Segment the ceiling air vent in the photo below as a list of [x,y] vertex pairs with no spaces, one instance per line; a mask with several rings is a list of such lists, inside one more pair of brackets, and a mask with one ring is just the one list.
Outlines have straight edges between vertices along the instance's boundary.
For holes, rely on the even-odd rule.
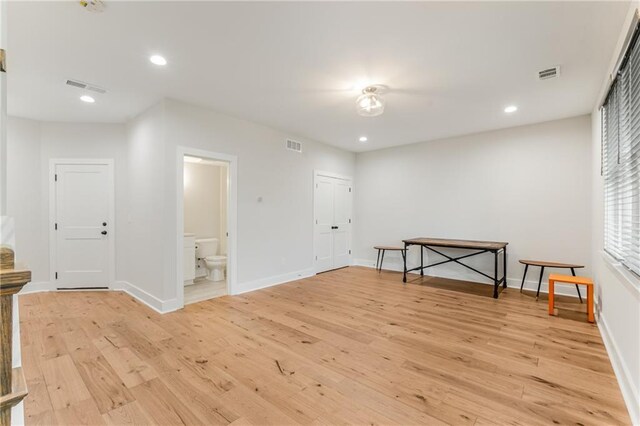
[[544,80],[558,77],[560,73],[560,68],[561,67],[557,66],[556,67],[545,69],[538,72],[538,76],[539,80]]
[[95,85],[88,83],[83,82],[76,80],[67,80],[66,83],[67,85],[78,88],[83,89],[89,90],[94,92],[102,94],[106,93],[106,90]]
[[287,142],[286,146],[288,150],[290,150],[301,153],[302,151],[302,147],[301,143],[293,140],[287,140]]

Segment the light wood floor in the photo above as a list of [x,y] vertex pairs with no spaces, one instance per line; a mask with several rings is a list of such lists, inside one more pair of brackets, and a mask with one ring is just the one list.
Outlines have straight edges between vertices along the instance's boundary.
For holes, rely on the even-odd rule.
[[210,299],[226,295],[227,293],[227,285],[226,280],[220,281],[211,281],[207,279],[198,279],[195,283],[184,287],[184,303],[189,304],[199,302]]
[[431,424],[629,424],[629,418],[597,327],[587,323],[578,301],[562,302],[558,318],[546,314],[546,302],[507,288],[497,301],[491,298],[491,286],[461,284],[437,278],[413,278],[403,287],[400,274],[353,267],[235,297],[227,296],[187,306],[184,310],[161,316],[120,292],[44,293],[20,296],[20,305],[23,363],[30,392],[25,404],[26,424],[236,424]]

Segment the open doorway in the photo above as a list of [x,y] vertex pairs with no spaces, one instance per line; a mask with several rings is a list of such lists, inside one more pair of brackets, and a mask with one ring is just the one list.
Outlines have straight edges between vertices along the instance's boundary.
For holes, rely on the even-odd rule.
[[234,246],[235,232],[230,232],[230,224],[235,223],[235,193],[235,157],[182,148],[179,153],[182,184],[178,190],[179,221],[178,228],[181,232],[178,266],[181,273],[178,281],[178,297],[184,305],[198,302],[230,294],[231,284],[235,276],[234,265],[235,265]]

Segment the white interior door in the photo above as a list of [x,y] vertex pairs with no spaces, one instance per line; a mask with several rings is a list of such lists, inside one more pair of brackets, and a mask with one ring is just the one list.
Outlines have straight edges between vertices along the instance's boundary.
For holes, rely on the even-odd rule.
[[112,251],[111,246],[113,224],[111,215],[113,198],[112,169],[110,164],[56,164],[54,180],[55,196],[54,219],[54,277],[57,288],[108,287],[111,280]]
[[333,240],[333,269],[348,266],[351,260],[351,182],[338,179],[334,179],[333,189],[334,191],[333,214],[334,219]]
[[351,261],[351,221],[352,197],[351,180],[317,174],[315,180],[314,206],[315,214],[314,251],[316,273],[348,266]]

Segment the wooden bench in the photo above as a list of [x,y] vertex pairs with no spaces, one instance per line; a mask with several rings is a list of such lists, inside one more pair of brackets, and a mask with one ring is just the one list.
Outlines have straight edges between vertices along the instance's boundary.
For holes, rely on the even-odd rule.
[[378,250],[377,260],[376,265],[376,270],[381,272],[385,251],[400,251],[404,260],[405,257],[406,249],[402,247],[394,246],[375,246],[374,249]]
[[[520,263],[525,265],[525,269],[524,272],[520,291],[522,291],[529,266],[537,266],[541,268],[540,272],[539,281],[536,294],[536,300],[538,299],[542,280],[545,268],[557,268],[570,269],[574,277],[575,275],[575,269],[584,268],[584,266],[582,265],[563,263],[545,261],[531,260],[519,260]],[[582,303],[582,299],[580,291],[578,285],[576,285],[576,289],[581,303]]]
[[575,284],[576,286],[581,285],[585,285],[587,288],[587,305],[588,321],[592,323],[594,322],[594,284],[591,278],[586,277],[562,275],[558,274],[551,274],[549,277],[549,290],[548,309],[549,315],[555,315],[554,302],[554,288],[556,282]]

